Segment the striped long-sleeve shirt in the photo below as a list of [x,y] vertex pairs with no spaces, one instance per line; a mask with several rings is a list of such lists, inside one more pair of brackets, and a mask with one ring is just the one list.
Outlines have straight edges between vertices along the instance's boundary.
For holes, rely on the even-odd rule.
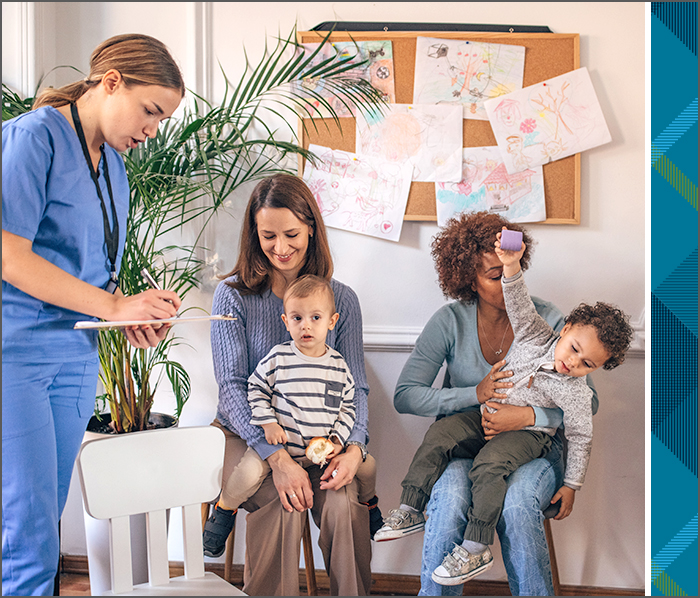
[[252,413],[251,424],[259,426],[268,423],[279,423],[286,432],[288,440],[286,447],[292,457],[298,458],[304,455],[306,446],[313,437],[335,435],[344,446],[350,434],[355,420],[354,392],[355,386],[347,364],[339,352],[329,348],[322,357],[310,357],[302,354],[292,340],[274,347],[266,357],[260,362],[248,381],[248,398]]

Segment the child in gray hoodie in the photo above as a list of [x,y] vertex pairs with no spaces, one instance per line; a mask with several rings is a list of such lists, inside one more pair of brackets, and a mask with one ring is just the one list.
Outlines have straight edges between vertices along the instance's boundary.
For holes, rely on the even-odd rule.
[[[592,435],[591,390],[584,377],[599,368],[612,369],[622,363],[632,337],[632,330],[625,314],[613,306],[600,302],[593,306],[582,304],[570,313],[561,332],[557,334],[537,312],[526,287],[520,266],[525,244],[517,251],[501,250],[499,232],[495,243],[496,253],[503,265],[502,285],[507,313],[514,332],[514,342],[508,354],[507,368],[512,371],[514,384],[503,399],[489,400],[522,406],[557,407],[562,410],[568,450],[564,484],[554,495],[551,503],[561,502],[558,519],[568,516],[572,510],[575,493],[583,484],[591,449]],[[438,420],[430,427],[402,483],[401,507],[392,511],[375,537],[375,541],[392,540],[423,530],[425,522],[423,511],[433,486],[451,459],[457,457],[475,459],[470,475],[472,483],[472,503],[467,515],[468,521],[463,545],[457,545],[433,574],[433,581],[443,585],[458,585],[488,570],[493,564],[490,548],[505,496],[507,476],[525,463],[544,456],[550,448],[555,429],[534,426],[486,437],[483,429],[481,412],[471,409]],[[482,403],[481,410],[494,410]]]

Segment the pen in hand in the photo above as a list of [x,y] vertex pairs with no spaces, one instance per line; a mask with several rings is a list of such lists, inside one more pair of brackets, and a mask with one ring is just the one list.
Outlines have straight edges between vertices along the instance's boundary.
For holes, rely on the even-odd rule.
[[[141,274],[148,284],[152,288],[156,290],[162,290],[161,286],[157,282],[151,275],[149,271],[145,268],[141,269]],[[166,299],[167,302],[173,304],[172,300]],[[176,313],[176,317],[179,317],[179,313]]]

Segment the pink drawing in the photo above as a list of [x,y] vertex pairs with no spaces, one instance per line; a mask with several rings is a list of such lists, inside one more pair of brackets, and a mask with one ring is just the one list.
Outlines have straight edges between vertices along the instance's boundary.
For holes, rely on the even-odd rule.
[[[487,100],[484,104],[497,142],[509,174],[537,165],[541,165],[611,142],[611,137],[587,69],[583,67],[511,93],[504,97]],[[504,119],[503,106],[504,102],[511,102],[512,112],[519,111],[518,119]],[[537,141],[533,139],[532,130],[536,129]]]
[[528,195],[532,190],[531,177],[536,173],[529,169],[510,175],[508,174],[504,164],[500,163],[497,168],[486,177],[482,183],[486,188],[486,195],[492,211],[496,211],[505,209],[523,196]]
[[507,127],[512,126],[521,116],[519,104],[513,100],[508,99],[504,99],[497,106],[494,111],[503,124]]
[[369,235],[391,241],[399,241],[411,180],[411,164],[394,164],[381,159],[316,146],[312,144],[308,149],[317,156],[324,156],[329,163],[349,165],[345,169],[330,169],[316,166],[307,160],[303,178],[314,194],[327,227],[333,227]]
[[535,129],[537,125],[536,121],[530,118],[526,118],[520,125],[520,130],[524,133],[532,133]]

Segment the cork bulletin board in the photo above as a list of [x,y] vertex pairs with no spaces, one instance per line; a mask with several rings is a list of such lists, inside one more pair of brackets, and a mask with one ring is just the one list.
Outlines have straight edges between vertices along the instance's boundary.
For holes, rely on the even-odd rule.
[[[402,104],[412,104],[416,45],[416,37],[431,37],[519,45],[526,47],[523,88],[579,68],[579,34],[446,31],[336,31],[331,34],[330,41],[361,41],[392,40],[396,102]],[[544,224],[580,224],[580,153],[543,165],[547,219]],[[313,144],[355,153],[355,118],[340,118],[340,128],[330,119],[326,119],[327,127],[321,124],[306,131],[300,125],[300,138],[304,147]],[[404,220],[419,221],[436,221],[435,183],[412,182]],[[496,141],[488,121],[463,119],[463,147],[496,145]],[[321,42],[327,32],[308,31],[298,33],[299,43]],[[303,163],[299,171],[303,173]]]

